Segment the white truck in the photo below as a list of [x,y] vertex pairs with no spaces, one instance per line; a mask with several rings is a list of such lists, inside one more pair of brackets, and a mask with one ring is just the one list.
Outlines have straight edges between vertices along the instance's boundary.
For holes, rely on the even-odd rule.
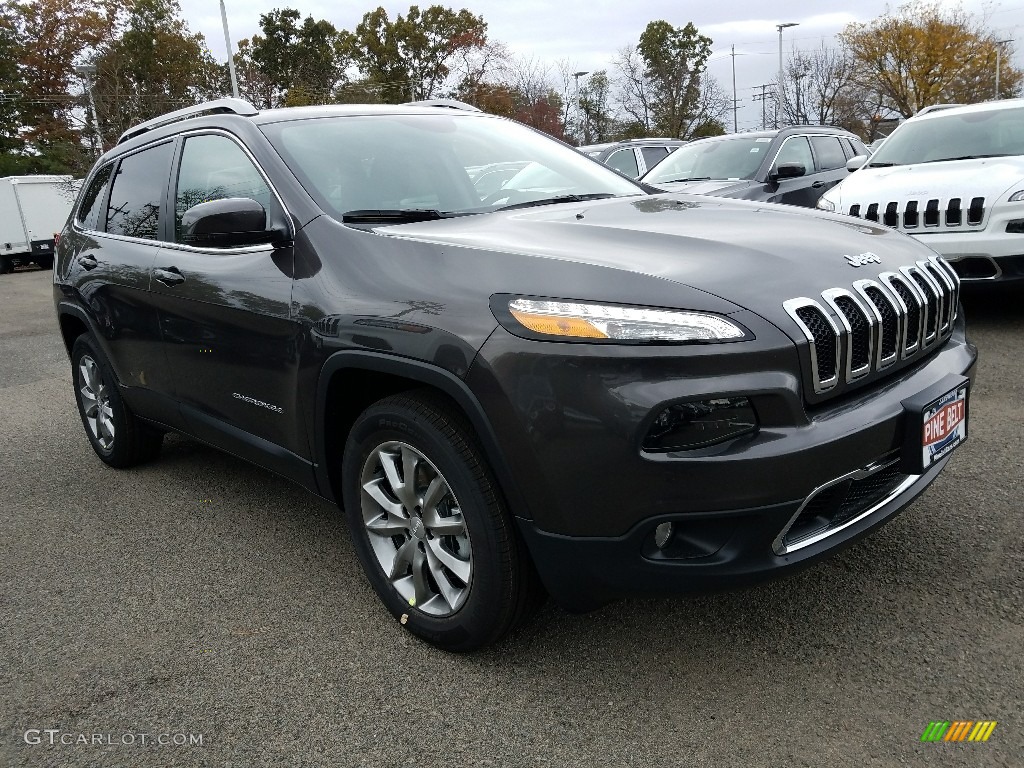
[[79,186],[70,176],[48,175],[16,176],[0,178],[0,274],[10,272],[15,266],[34,262],[44,269],[53,268],[54,235],[62,230],[71,211]]

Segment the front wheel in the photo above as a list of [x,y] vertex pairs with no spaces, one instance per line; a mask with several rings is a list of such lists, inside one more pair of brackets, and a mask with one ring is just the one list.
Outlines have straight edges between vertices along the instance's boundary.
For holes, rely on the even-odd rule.
[[344,505],[359,559],[374,589],[393,615],[411,632],[442,649],[467,652],[497,641],[527,617],[543,595],[536,575],[470,429],[457,410],[431,393],[411,393],[386,398],[367,409],[357,420],[348,437],[342,467]]

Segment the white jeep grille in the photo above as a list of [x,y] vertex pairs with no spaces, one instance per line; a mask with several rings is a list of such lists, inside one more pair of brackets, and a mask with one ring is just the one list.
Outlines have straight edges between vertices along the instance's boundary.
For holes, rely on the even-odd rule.
[[934,198],[917,200],[873,202],[852,204],[847,211],[849,215],[877,222],[893,228],[909,232],[948,231],[967,231],[983,229],[986,210],[984,197],[973,197],[969,198],[953,197],[946,199]]

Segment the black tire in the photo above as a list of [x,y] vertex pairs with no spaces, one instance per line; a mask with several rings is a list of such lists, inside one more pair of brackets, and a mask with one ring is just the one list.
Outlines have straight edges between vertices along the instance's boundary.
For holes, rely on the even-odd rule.
[[[78,408],[86,434],[94,450],[101,460],[113,468],[126,468],[153,460],[158,456],[163,441],[163,433],[141,422],[122,399],[115,376],[107,360],[90,334],[82,334],[75,340],[72,350],[72,377]],[[95,365],[94,372],[100,383],[99,387],[88,387],[90,362]],[[99,418],[100,406],[107,422],[112,426],[112,435],[105,432]],[[90,399],[88,390],[97,396]],[[91,425],[91,419],[96,419],[97,424]]]
[[[386,397],[360,414],[347,438],[342,467],[343,500],[356,552],[371,584],[392,615],[411,633],[444,650],[461,652],[472,651],[500,640],[526,619],[542,602],[544,591],[471,430],[461,413],[445,399],[426,390]],[[368,532],[366,519],[373,519],[375,501],[362,488],[375,465],[378,480],[383,480],[382,450],[403,450],[394,446],[407,446],[427,461],[415,465],[448,486],[451,493],[433,507],[439,511],[445,503],[459,512],[468,538],[471,564],[461,601],[442,600],[435,547],[432,561],[427,548],[452,537],[434,537],[420,522],[403,536]],[[425,555],[420,560],[420,581],[433,589],[433,598],[424,605],[457,606],[444,615],[432,615],[398,592],[370,541],[372,535],[378,547],[416,545]],[[403,579],[407,587],[416,576],[413,558]],[[400,503],[404,514],[422,515],[421,522],[427,521],[427,509],[406,513],[407,505]],[[462,583],[455,577],[447,585]]]
[[51,256],[43,256],[35,258],[35,263],[43,270],[52,270],[54,263],[54,258],[51,254]]
[[0,255],[0,274],[6,274],[12,272],[13,268],[12,264],[9,257]]

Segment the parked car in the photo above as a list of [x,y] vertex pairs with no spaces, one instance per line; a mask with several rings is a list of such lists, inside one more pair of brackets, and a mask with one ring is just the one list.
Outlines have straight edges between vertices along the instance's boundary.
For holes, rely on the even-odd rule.
[[52,268],[54,249],[54,234],[62,229],[70,213],[78,188],[71,176],[51,175],[17,176],[0,178],[0,274],[9,273],[15,266],[34,263],[43,269]]
[[824,126],[801,125],[782,129],[729,135],[698,140],[675,152],[641,178],[644,183],[663,190],[813,207],[822,193],[847,176],[846,162],[852,158],[870,153],[856,135],[841,129]]
[[[526,126],[466,107],[342,105],[259,111],[244,101],[225,99],[172,113],[132,128],[96,163],[58,244],[53,296],[84,430],[99,460],[122,469],[157,457],[165,431],[182,432],[283,476],[344,507],[357,556],[373,588],[401,627],[442,648],[465,651],[493,642],[522,622],[546,591],[572,610],[587,610],[628,594],[700,593],[743,585],[803,568],[888,522],[935,479],[967,433],[966,404],[977,351],[967,342],[955,274],[928,248],[883,227],[811,211],[688,195],[659,195]],[[482,195],[467,170],[526,159],[531,181]]]
[[872,157],[850,164],[862,168],[820,199],[817,207],[877,222],[914,236],[947,259],[963,281],[1006,282],[1024,280],[1024,248],[1020,247],[1024,228],[1024,100],[1016,99],[922,111],[899,126]]
[[577,150],[615,169],[631,178],[638,178],[676,149],[686,144],[686,141],[668,138],[648,138],[581,146]]

